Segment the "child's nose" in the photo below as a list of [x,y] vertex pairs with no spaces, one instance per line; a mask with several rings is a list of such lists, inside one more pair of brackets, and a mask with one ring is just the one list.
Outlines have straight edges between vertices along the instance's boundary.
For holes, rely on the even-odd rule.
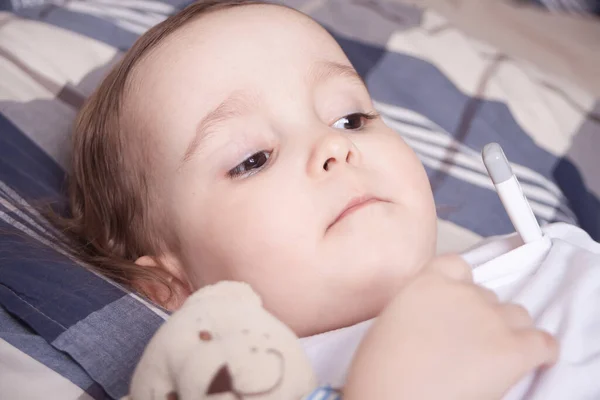
[[321,136],[316,143],[310,159],[308,168],[310,174],[316,177],[321,175],[325,175],[333,170],[352,165],[356,166],[360,161],[360,154],[357,148],[351,140],[344,134],[334,131]]

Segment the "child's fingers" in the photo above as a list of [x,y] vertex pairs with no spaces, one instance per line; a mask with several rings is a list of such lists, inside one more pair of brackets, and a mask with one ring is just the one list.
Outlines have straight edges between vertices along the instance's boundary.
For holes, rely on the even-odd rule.
[[521,305],[509,303],[501,305],[499,311],[502,316],[506,322],[511,328],[520,330],[523,329],[530,328],[533,326],[534,322],[528,311]]
[[554,364],[557,360],[559,353],[559,349],[557,341],[549,333],[536,329],[527,329],[518,333],[520,345],[520,351],[522,355],[526,355],[523,367],[527,372],[539,367]]
[[429,268],[441,273],[449,278],[461,281],[472,281],[472,271],[470,266],[457,254],[448,254],[436,258],[429,264]]
[[480,286],[478,286],[472,285],[475,286],[480,295],[489,303],[493,304],[497,304],[500,302],[496,293],[490,290]]

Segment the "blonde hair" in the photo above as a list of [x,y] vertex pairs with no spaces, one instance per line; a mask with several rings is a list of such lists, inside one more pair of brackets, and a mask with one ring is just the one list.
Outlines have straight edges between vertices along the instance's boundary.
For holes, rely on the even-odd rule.
[[[70,217],[57,219],[57,223],[72,241],[75,256],[100,273],[132,289],[144,292],[144,286],[138,283],[145,281],[157,282],[164,285],[171,291],[167,274],[160,268],[146,267],[135,264],[137,258],[144,255],[159,255],[165,246],[165,232],[157,230],[157,223],[150,215],[151,195],[148,172],[140,166],[139,157],[130,157],[134,146],[127,146],[129,133],[124,130],[123,117],[124,96],[130,76],[140,60],[171,34],[189,22],[207,13],[230,8],[255,4],[269,4],[268,2],[243,0],[214,0],[196,2],[152,28],[138,39],[132,47],[106,77],[84,105],[75,122],[72,144],[72,167],[69,182]],[[151,293],[141,293],[151,297]]]

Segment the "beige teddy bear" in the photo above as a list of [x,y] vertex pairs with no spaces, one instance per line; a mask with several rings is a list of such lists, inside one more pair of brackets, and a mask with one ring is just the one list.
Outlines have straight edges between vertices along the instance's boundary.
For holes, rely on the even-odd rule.
[[[317,381],[310,364],[295,334],[285,325],[264,309],[260,299],[247,284],[235,282],[223,282],[202,289],[190,296],[181,307],[157,332],[148,345],[135,371],[130,388],[129,400],[241,400],[245,399],[262,400],[294,400],[301,399],[315,392]],[[332,395],[319,398],[339,398]]]

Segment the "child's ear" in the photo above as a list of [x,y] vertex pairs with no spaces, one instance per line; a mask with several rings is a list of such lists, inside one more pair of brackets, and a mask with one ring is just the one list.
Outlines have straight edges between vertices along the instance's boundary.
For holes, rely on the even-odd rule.
[[167,256],[159,259],[149,256],[143,256],[138,258],[135,262],[139,266],[149,270],[155,269],[156,275],[164,277],[164,283],[159,279],[139,279],[135,282],[133,282],[133,286],[149,297],[152,301],[170,311],[175,311],[180,308],[183,303],[192,292],[185,273],[183,269],[176,261]]

